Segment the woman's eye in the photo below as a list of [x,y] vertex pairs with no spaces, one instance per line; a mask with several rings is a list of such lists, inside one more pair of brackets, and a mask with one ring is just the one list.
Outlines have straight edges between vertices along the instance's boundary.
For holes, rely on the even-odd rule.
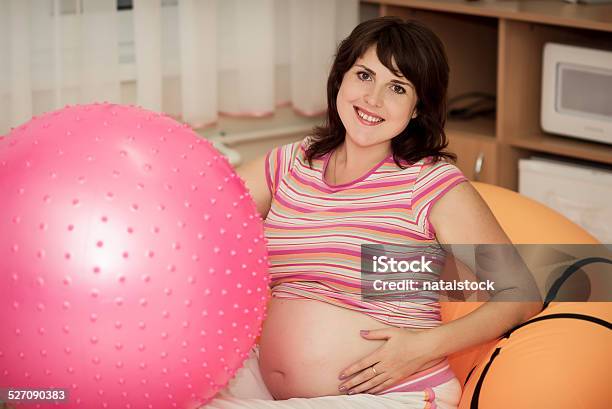
[[370,77],[369,73],[368,73],[364,71],[359,71],[357,74],[358,78],[362,80],[366,80]]
[[[364,71],[360,71],[356,73],[358,77],[361,81],[366,81],[370,79],[370,74]],[[402,87],[398,85],[394,85],[391,87],[393,91],[394,92],[398,94],[405,94],[406,90]]]
[[396,93],[400,94],[404,94],[406,92],[404,88],[398,85],[394,85],[393,88]]

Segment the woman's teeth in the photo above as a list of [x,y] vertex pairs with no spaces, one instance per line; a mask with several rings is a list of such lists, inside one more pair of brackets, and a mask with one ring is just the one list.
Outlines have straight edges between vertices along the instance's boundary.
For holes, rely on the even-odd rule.
[[358,109],[356,109],[357,112],[360,117],[366,121],[371,123],[375,123],[382,122],[383,120],[383,119],[370,116],[364,113]]

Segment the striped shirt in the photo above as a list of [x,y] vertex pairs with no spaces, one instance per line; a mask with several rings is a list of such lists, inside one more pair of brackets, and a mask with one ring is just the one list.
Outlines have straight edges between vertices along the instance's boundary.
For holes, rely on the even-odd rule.
[[372,300],[361,296],[361,244],[388,244],[401,245],[419,243],[436,244],[435,231],[429,220],[429,214],[434,203],[453,187],[467,180],[458,168],[449,163],[425,158],[403,169],[398,167],[391,156],[384,159],[363,176],[348,183],[333,186],[323,179],[331,153],[312,161],[312,169],[304,156],[309,138],[305,140],[273,149],[266,157],[266,179],[272,195],[272,203],[264,225],[268,245],[272,297],[317,300],[364,313],[384,323],[398,327],[431,328],[440,325],[440,308],[437,300],[416,302],[411,300]]

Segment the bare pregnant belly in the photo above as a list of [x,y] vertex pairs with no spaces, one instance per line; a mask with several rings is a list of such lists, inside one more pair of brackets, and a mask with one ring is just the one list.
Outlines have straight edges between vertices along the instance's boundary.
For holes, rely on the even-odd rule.
[[367,340],[361,337],[359,331],[363,329],[374,329],[390,327],[364,314],[314,300],[271,299],[260,339],[260,356],[259,363],[264,382],[275,399],[286,399],[294,397],[309,397],[339,395],[338,387],[340,383],[338,376],[343,369],[376,350],[384,341]]

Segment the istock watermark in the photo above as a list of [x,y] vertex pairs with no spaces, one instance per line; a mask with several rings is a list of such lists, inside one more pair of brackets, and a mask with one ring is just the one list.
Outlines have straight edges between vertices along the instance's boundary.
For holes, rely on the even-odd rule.
[[373,272],[377,273],[379,272],[383,273],[390,272],[429,272],[434,273],[430,266],[433,260],[426,260],[426,256],[421,256],[419,260],[414,260],[410,261],[406,260],[397,261],[394,257],[380,256],[372,256],[373,264]]
[[443,245],[436,243],[406,245],[386,244],[361,245],[361,293],[364,300],[395,301],[417,303],[429,303],[439,301],[515,301],[519,302],[540,301],[612,301],[612,245],[597,245],[537,244],[521,245],[505,244]]
[[376,291],[463,291],[467,290],[472,291],[489,291],[494,292],[495,290],[494,282],[489,280],[477,282],[467,280],[459,281],[455,280],[447,281],[443,280],[433,281],[425,281],[421,282],[414,280],[385,281],[385,280],[378,279],[373,282],[372,288]]

